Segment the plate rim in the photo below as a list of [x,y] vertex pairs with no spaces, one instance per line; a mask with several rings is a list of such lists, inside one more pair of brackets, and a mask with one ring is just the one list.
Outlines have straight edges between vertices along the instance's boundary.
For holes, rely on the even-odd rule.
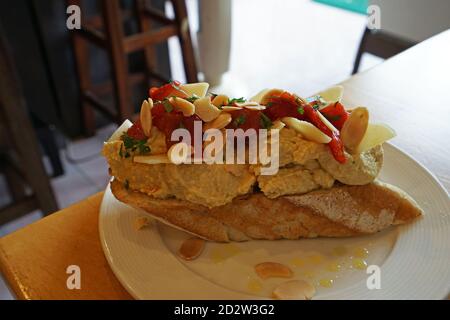
[[[120,283],[133,298],[138,300],[143,298],[137,294],[134,288],[124,279],[121,271],[117,269],[106,239],[105,230],[103,226],[102,216],[102,212],[104,212],[106,192],[110,192],[110,183],[113,178],[111,178],[106,187],[99,210],[98,223],[98,227],[101,245],[102,247],[103,253],[107,261],[109,266]],[[405,151],[390,142],[387,142],[383,145],[389,147],[400,153],[414,162],[426,173],[445,195],[449,198],[449,193],[437,176],[413,156],[412,156]],[[250,299],[264,299],[264,297],[254,296],[238,292],[224,287],[216,283],[212,283],[213,285],[221,288],[224,290],[231,291],[238,296],[235,299],[249,298]],[[440,299],[445,299],[450,297],[450,281],[446,287],[446,292],[441,296],[440,294]],[[156,300],[161,300],[163,299],[153,298]],[[213,298],[207,300],[218,300]]]

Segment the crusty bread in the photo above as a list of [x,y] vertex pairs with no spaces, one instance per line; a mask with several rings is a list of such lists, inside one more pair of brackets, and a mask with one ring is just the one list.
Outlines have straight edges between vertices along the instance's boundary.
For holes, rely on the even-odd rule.
[[123,183],[115,179],[111,184],[111,190],[117,199],[134,207],[142,209],[158,220],[206,239],[223,242],[256,239],[291,239],[321,237],[343,237],[374,233],[390,226],[409,222],[423,213],[421,209],[413,199],[398,188],[379,182],[375,182],[361,186],[350,186],[344,185],[311,192],[301,195],[285,196],[274,199],[270,199],[259,193],[237,198],[227,205],[210,209],[200,205],[176,199],[156,199],[142,193],[125,188]]

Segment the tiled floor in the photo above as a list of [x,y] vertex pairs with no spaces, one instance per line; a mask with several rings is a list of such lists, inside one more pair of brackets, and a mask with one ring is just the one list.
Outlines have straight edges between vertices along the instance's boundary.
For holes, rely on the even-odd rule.
[[[301,95],[307,95],[345,79],[349,76],[354,58],[365,23],[365,17],[305,0],[285,0],[282,7],[278,1],[270,0],[233,1],[233,30],[230,73],[224,78],[225,86],[236,95],[248,96],[265,87],[278,87],[295,91]],[[59,207],[64,208],[104,188],[109,178],[105,161],[99,154],[103,141],[115,130],[112,124],[98,131],[97,135],[89,139],[70,142],[66,150],[61,154],[66,172],[64,176],[53,179],[52,184],[55,191]],[[0,237],[12,232],[40,218],[40,213],[36,211],[6,225],[0,226]],[[179,47],[176,42],[171,41],[170,45],[175,79],[184,79],[182,72],[177,66],[181,65],[179,59]],[[380,62],[378,58],[368,56],[363,59],[361,70],[366,69]],[[0,299],[12,299],[5,286],[0,278]],[[0,176],[0,205],[5,202],[6,192],[3,180]],[[73,163],[70,158],[78,159],[97,154],[98,156],[84,163]],[[193,1],[189,0],[190,14],[195,14]]]

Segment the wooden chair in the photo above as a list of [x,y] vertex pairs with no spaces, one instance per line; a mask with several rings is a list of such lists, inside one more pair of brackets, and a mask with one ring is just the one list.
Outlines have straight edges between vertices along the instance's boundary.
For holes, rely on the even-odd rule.
[[0,208],[0,225],[36,209],[41,209],[44,215],[57,211],[57,206],[48,176],[45,171],[35,134],[29,118],[28,118],[24,99],[12,56],[7,45],[3,30],[0,25],[0,173],[4,174],[13,202],[5,207]]
[[415,43],[394,36],[381,30],[375,30],[373,31],[368,28],[366,28],[363,34],[358,51],[356,56],[352,73],[353,74],[357,73],[359,68],[362,56],[363,53],[367,52],[384,59],[387,59],[415,45]]
[[[78,30],[73,30],[73,44],[78,73],[81,92],[81,99],[85,129],[88,135],[94,134],[95,129],[94,108],[113,122],[120,123],[131,116],[134,112],[134,108],[131,104],[130,85],[136,82],[152,78],[164,83],[169,80],[154,71],[155,61],[155,55],[152,45],[165,41],[172,36],[177,36],[180,42],[187,82],[197,82],[197,71],[187,14],[186,6],[184,0],[170,0],[173,6],[175,18],[171,20],[161,12],[149,7],[144,0],[134,0],[135,8],[134,12],[122,11],[118,0],[100,0],[102,5],[101,14],[88,19],[82,20],[82,27]],[[93,86],[89,75],[90,69],[88,55],[88,42],[107,51],[110,59],[113,81],[112,87],[114,94],[115,106],[114,111],[98,98],[98,94]],[[130,75],[128,68],[128,54],[141,50],[145,51],[146,69],[144,74]],[[139,33],[125,36],[123,28],[123,21],[132,18],[137,15],[140,29]],[[152,30],[152,21],[156,21],[163,26],[156,30]],[[68,5],[80,5],[82,0],[68,0]]]

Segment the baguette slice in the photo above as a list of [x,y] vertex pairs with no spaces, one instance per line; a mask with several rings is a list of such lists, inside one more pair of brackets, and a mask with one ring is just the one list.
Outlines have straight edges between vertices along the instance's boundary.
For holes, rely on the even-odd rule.
[[236,241],[243,241],[251,239],[292,239],[322,237],[344,237],[375,233],[390,226],[409,222],[423,214],[422,210],[412,198],[400,189],[378,181],[362,186],[349,186],[345,185],[311,192],[301,195],[285,196],[274,199],[270,199],[259,193],[253,194],[235,199],[229,204],[211,209],[197,204],[175,199],[157,199],[140,192],[125,188],[123,183],[115,179],[111,184],[111,190],[117,199],[134,207],[142,209],[161,222],[208,240],[223,242]]

